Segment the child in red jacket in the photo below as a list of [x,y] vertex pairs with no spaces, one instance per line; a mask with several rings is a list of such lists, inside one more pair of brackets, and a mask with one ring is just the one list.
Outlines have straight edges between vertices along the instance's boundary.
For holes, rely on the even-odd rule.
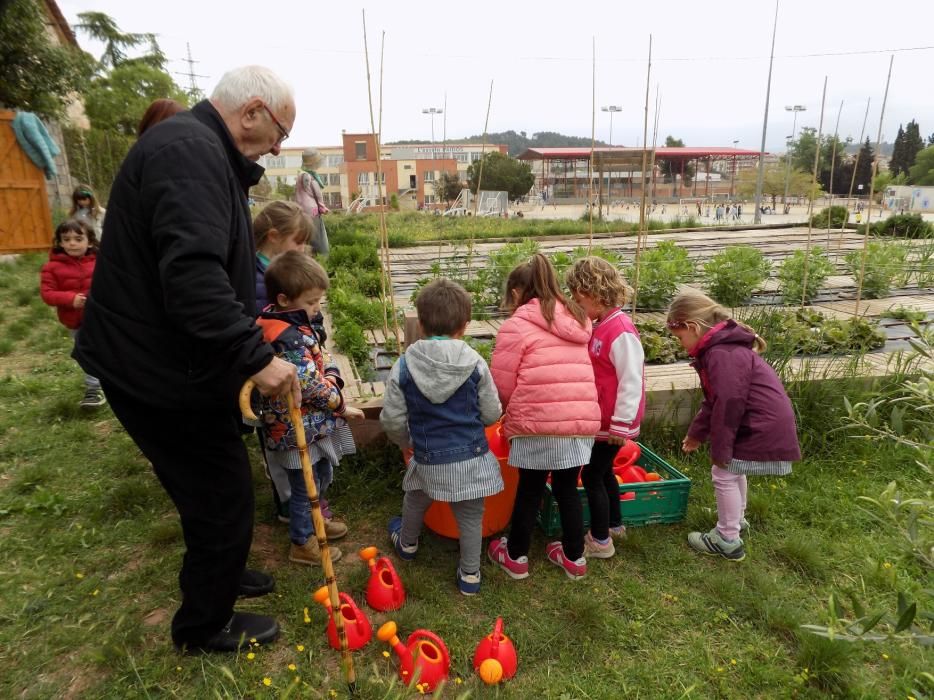
[[610,558],[616,552],[611,536],[622,537],[625,533],[619,506],[619,489],[613,470],[613,462],[622,444],[638,437],[645,406],[644,355],[638,332],[629,316],[620,309],[632,292],[615,266],[598,257],[590,256],[578,260],[567,273],[566,282],[574,300],[581,306],[594,325],[589,345],[589,354],[593,366],[601,415],[601,425],[595,439],[590,461],[583,469],[581,478],[587,495],[590,515],[590,530],[585,536],[585,557]]
[[[97,240],[93,229],[77,219],[67,219],[56,228],[48,262],[41,267],[40,280],[41,297],[45,303],[56,308],[59,319],[75,339],[82,322],[84,309],[90,288],[96,258]],[[85,374],[85,393],[79,405],[83,408],[95,408],[106,403],[98,378]]]

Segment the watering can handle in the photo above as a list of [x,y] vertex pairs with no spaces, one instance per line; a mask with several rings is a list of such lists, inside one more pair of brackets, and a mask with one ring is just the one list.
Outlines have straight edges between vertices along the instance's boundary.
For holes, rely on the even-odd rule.
[[450,669],[450,656],[447,647],[438,635],[428,630],[416,630],[407,638],[406,646],[411,648],[413,642],[423,638],[433,643],[440,649],[444,663]]
[[342,606],[346,605],[353,611],[355,620],[359,622],[360,615],[360,611],[354,602],[350,595],[344,592],[340,592],[339,597],[341,601]]
[[498,617],[495,622],[491,643],[491,655],[494,659],[498,652],[499,646],[503,636],[503,622],[502,617]]
[[388,571],[392,580],[394,586],[398,586],[401,584],[401,580],[398,575],[389,558],[385,557],[381,557],[377,562],[377,570],[384,570]]

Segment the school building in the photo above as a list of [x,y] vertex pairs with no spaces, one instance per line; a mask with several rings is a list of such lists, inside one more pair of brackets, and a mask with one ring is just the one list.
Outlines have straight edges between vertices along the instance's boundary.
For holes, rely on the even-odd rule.
[[[443,172],[456,173],[466,186],[468,167],[485,153],[497,151],[506,155],[508,147],[500,144],[461,144],[421,143],[382,145],[378,168],[382,175],[382,196],[377,183],[377,164],[376,139],[372,133],[343,133],[341,146],[314,146],[322,156],[322,165],[317,171],[327,185],[323,189],[326,204],[333,209],[346,208],[357,199],[363,208],[379,206],[381,195],[385,204],[395,194],[401,209],[431,208],[440,205],[433,185]],[[266,170],[266,177],[274,189],[278,183],[293,185],[301,168],[302,154],[307,146],[283,147],[278,156],[265,155],[258,161]]]

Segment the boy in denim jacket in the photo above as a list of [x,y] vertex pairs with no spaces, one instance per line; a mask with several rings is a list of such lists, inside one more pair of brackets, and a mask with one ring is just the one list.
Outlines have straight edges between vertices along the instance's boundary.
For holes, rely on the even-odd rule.
[[484,427],[495,422],[501,415],[501,405],[487,362],[462,339],[471,315],[471,298],[464,288],[450,280],[438,279],[424,287],[417,297],[416,306],[423,338],[410,346],[392,369],[387,383],[380,421],[390,440],[413,451],[403,482],[404,495],[402,516],[393,518],[389,524],[389,534],[398,555],[405,560],[415,559],[425,513],[433,501],[449,502],[457,522],[460,535],[460,558],[456,579],[460,592],[467,596],[479,592],[484,498],[497,493],[504,487],[497,459],[489,450]]

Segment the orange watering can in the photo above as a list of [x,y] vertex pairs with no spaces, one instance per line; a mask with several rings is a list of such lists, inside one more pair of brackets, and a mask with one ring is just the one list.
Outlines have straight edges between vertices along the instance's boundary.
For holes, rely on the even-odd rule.
[[370,569],[370,577],[366,592],[366,603],[375,610],[383,612],[400,609],[405,601],[406,595],[403,585],[391,561],[386,556],[377,558],[378,552],[377,548],[372,546],[361,549],[359,553],[360,558],[367,562]]
[[[372,636],[372,629],[369,621],[347,593],[341,592],[339,596],[341,603],[339,612],[343,617],[349,649],[354,650],[360,649],[368,643]],[[330,646],[335,649],[341,649],[336,628],[327,587],[321,587],[314,593],[314,600],[323,605],[328,612],[327,636]]]
[[507,680],[515,675],[517,668],[517,656],[515,648],[510,638],[503,633],[503,618],[497,617],[493,632],[482,639],[477,646],[474,656],[473,664],[475,669],[486,684],[493,685],[503,680]]
[[397,627],[394,621],[388,621],[379,628],[376,635],[381,641],[388,642],[399,658],[399,676],[407,686],[414,680],[418,689],[423,692],[433,692],[439,684],[447,679],[450,669],[450,657],[446,645],[435,633],[422,629],[416,630],[408,638],[404,645],[397,636]]

